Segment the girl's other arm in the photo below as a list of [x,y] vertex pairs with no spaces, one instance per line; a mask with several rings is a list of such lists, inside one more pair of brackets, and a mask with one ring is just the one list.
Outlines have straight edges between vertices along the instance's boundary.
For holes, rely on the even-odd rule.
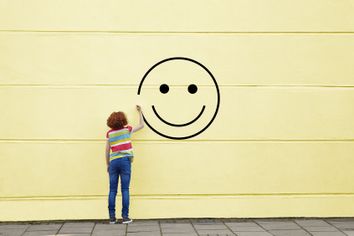
[[131,132],[132,133],[136,132],[140,130],[144,127],[144,121],[143,119],[141,107],[138,105],[136,106],[138,113],[139,111],[139,124],[138,126],[133,128]]
[[107,138],[106,145],[105,156],[106,158],[107,172],[109,172],[109,167],[110,163],[109,159],[110,155],[110,146],[109,141]]

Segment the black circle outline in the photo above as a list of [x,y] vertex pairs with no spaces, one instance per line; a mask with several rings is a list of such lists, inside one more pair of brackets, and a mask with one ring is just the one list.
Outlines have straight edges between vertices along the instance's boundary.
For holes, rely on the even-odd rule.
[[[187,89],[190,94],[194,94],[198,91],[198,87],[194,84],[190,84]],[[195,89],[195,93],[193,90],[191,93],[190,89],[195,87],[196,91]]]
[[216,87],[217,93],[217,106],[214,114],[212,118],[206,126],[202,129],[196,133],[188,136],[179,137],[169,136],[162,133],[158,131],[149,124],[143,113],[143,118],[145,122],[148,126],[151,129],[156,133],[163,137],[176,140],[188,139],[196,136],[200,134],[206,130],[211,124],[214,120],[218,112],[220,103],[220,94],[219,87],[216,80],[213,75],[204,65],[197,61],[193,59],[185,57],[170,57],[172,58],[167,58],[160,61],[153,65],[144,75],[139,85],[137,95],[140,95],[142,85],[147,76],[154,68],[163,63],[168,61],[175,60],[185,60],[196,64],[200,66],[209,74],[213,81]]

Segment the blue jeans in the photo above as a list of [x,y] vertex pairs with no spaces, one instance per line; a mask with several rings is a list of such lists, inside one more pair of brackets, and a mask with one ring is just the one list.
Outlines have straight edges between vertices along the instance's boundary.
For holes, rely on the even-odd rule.
[[109,168],[110,188],[108,201],[109,217],[115,219],[115,211],[116,199],[118,184],[119,177],[121,178],[121,182],[122,204],[122,210],[121,215],[123,218],[127,218],[129,213],[129,190],[131,174],[131,162],[128,157],[119,158],[115,159],[110,162]]

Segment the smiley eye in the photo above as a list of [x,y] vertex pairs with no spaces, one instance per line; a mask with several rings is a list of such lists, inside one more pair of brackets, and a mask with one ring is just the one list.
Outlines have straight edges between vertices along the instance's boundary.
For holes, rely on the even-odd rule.
[[196,85],[194,84],[192,84],[188,86],[188,89],[189,93],[193,94],[197,92],[198,89]]
[[168,93],[169,89],[169,86],[167,84],[164,84],[160,85],[160,92],[164,94]]

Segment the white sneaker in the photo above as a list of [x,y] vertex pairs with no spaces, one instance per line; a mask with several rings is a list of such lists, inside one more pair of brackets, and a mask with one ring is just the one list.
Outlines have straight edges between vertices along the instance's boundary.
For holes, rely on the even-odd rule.
[[132,222],[133,222],[133,220],[129,218],[123,218],[122,223],[123,224],[128,224]]

